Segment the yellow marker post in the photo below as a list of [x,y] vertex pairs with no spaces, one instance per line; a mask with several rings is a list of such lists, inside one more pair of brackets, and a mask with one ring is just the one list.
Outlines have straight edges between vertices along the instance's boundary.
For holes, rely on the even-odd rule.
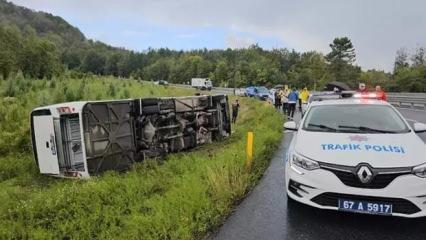
[[254,136],[253,132],[248,132],[247,137],[246,155],[246,166],[249,170],[251,168],[253,156],[253,144]]

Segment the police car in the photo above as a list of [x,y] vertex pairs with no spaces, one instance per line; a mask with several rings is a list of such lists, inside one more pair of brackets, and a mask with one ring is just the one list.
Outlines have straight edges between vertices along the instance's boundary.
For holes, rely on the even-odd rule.
[[392,106],[386,102],[378,100],[351,97],[343,99],[335,99],[311,102],[303,119],[297,124],[293,122],[285,122],[284,127],[288,130],[295,131],[285,161],[285,179],[287,194],[290,202],[294,200],[317,208],[361,213],[398,216],[405,217],[421,217],[426,216],[426,148],[425,144],[416,133],[426,132],[426,124],[416,123],[411,127],[399,112]]

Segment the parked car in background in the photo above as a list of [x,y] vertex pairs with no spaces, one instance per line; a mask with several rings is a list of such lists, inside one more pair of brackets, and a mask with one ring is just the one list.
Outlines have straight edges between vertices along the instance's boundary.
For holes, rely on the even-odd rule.
[[246,93],[248,97],[255,97],[261,100],[267,100],[269,95],[269,92],[267,88],[262,86],[258,87],[252,86],[246,88]]
[[249,86],[251,87],[247,87],[246,90],[246,96],[250,97],[254,97],[256,93],[255,91],[255,87],[253,86]]
[[154,84],[159,85],[165,85],[166,86],[170,84],[165,80],[157,80],[159,81],[155,81]]
[[261,100],[266,101],[268,98],[269,94],[269,90],[265,87],[256,87],[256,93],[255,97]]

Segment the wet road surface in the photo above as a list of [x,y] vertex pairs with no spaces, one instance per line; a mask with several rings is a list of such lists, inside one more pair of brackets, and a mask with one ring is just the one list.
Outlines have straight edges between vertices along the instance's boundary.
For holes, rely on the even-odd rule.
[[[426,218],[418,219],[410,219],[380,216],[356,214],[333,211],[322,210],[299,204],[291,204],[288,208],[284,184],[284,167],[283,160],[292,136],[292,132],[286,132],[279,149],[272,160],[264,176],[259,183],[248,196],[237,208],[216,234],[215,239],[231,239],[254,240],[265,239],[269,240],[282,239],[300,240],[323,239],[329,240],[338,239],[350,240],[357,239],[361,240],[396,239],[407,240],[426,239]],[[402,109],[401,113],[408,119],[426,123],[426,111],[417,111]],[[422,134],[422,139],[426,142],[426,136]]]

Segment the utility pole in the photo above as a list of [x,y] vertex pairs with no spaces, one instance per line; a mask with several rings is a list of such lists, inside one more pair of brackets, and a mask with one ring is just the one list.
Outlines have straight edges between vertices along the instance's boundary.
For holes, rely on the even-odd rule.
[[232,84],[234,96],[236,95],[235,82],[235,72],[232,78]]
[[314,90],[316,93],[316,78],[314,78]]

